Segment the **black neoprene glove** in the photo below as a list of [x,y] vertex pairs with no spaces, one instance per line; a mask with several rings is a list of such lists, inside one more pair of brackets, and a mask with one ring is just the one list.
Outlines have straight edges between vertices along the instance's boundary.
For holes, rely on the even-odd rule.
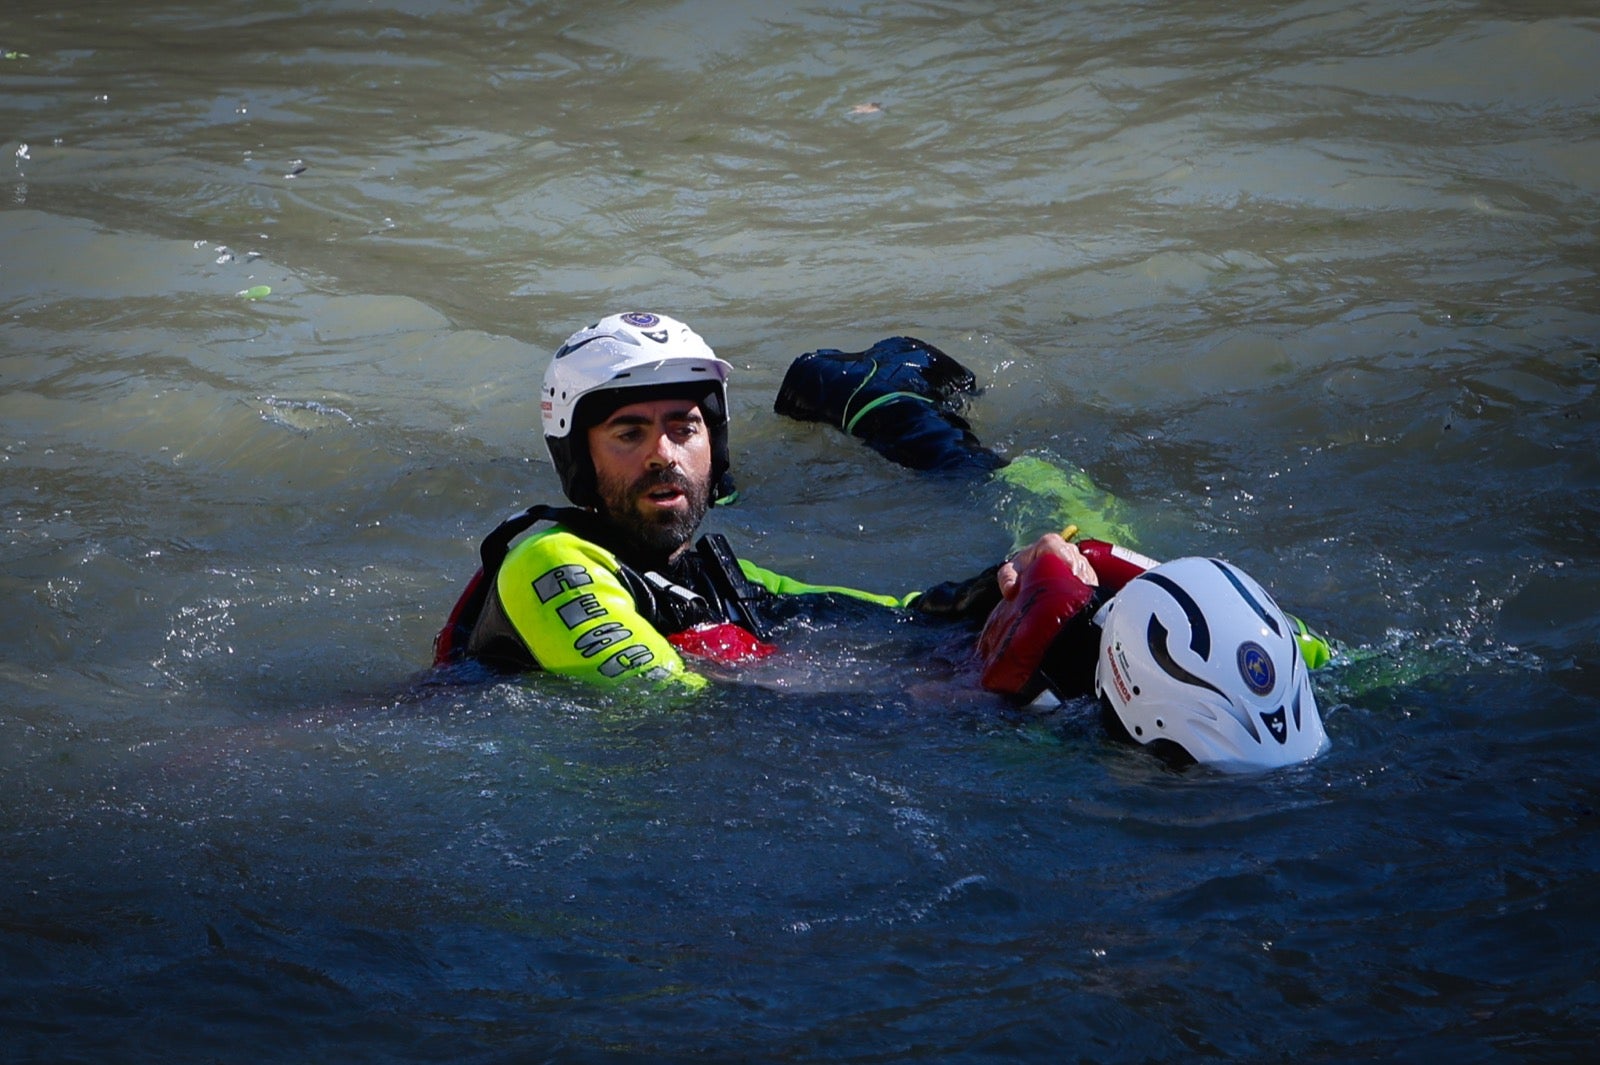
[[1000,564],[994,564],[968,580],[943,582],[928,589],[914,600],[911,607],[916,611],[939,617],[966,618],[982,621],[1002,599],[996,577]]
[[964,397],[977,391],[974,375],[957,361],[927,343],[910,337],[890,337],[857,354],[827,348],[801,355],[790,365],[775,402],[776,413],[801,420],[830,423],[857,437],[894,462],[916,470],[971,470],[987,472],[1007,464],[1005,459],[982,445],[958,410]]

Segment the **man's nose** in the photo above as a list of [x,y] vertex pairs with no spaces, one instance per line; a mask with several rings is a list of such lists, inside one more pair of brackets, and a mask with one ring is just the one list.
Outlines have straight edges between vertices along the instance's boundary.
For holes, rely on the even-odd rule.
[[668,468],[676,465],[677,457],[677,446],[672,440],[669,433],[661,431],[654,436],[654,445],[647,456],[647,463],[651,469]]

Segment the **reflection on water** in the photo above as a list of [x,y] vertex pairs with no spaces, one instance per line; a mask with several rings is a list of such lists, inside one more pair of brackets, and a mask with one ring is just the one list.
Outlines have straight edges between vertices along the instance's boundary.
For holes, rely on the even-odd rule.
[[[1596,24],[1578,4],[1270,5],[754,6],[712,1],[514,5],[289,1],[242,12],[177,1],[123,7],[14,0],[0,29],[0,590],[10,624],[0,725],[0,1008],[13,1060],[232,1056],[452,1060],[1056,1060],[1065,1044],[1086,1057],[1569,1059],[1593,1048],[1595,978],[1578,945],[1592,940],[1597,514]],[[1000,487],[911,477],[839,434],[775,418],[770,399],[794,355],[912,332],[967,362],[986,386],[968,413],[982,439],[1009,453],[1080,465],[1124,502],[1143,550],[1232,557],[1345,647],[1318,685],[1335,748],[1316,764],[1258,780],[1180,773],[1107,743],[1089,706],[1026,714],[997,705],[963,682],[959,641],[884,618],[824,619],[791,635],[788,660],[696,701],[594,694],[553,679],[422,678],[430,637],[499,516],[556,495],[528,402],[547,351],[574,327],[627,305],[679,313],[735,364],[733,431],[742,503],[715,519],[748,556],[781,571],[898,593],[971,572],[1055,519]]]

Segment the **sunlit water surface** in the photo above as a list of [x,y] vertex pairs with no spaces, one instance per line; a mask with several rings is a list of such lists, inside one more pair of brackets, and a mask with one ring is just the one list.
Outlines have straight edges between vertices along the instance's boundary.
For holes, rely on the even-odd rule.
[[[679,3],[290,0],[258,4],[10,0],[0,20],[0,588],[9,632],[0,670],[0,1021],[6,1061],[1592,1060],[1600,1014],[1596,945],[1600,471],[1599,19],[1587,3]],[[596,694],[550,678],[428,682],[429,640],[500,515],[557,496],[530,399],[547,353],[576,326],[629,306],[684,316],[735,365],[734,448],[743,501],[714,519],[746,555],[791,575],[901,592],[972,572],[1056,519],[996,485],[919,478],[826,429],[779,420],[770,402],[794,355],[911,332],[968,362],[986,387],[968,412],[982,439],[1008,453],[1079,465],[1122,502],[1146,552],[1230,556],[1346,648],[1317,684],[1334,748],[1311,766],[1254,779],[1174,771],[1105,740],[1087,707],[1020,713],[974,691],[957,639],[883,616],[826,617],[790,634],[784,662],[694,700]]]

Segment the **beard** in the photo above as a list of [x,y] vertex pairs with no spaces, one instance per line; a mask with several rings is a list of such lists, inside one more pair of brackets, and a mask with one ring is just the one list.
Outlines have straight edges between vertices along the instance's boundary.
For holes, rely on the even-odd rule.
[[[601,511],[621,537],[625,556],[656,562],[667,562],[687,545],[709,509],[710,501],[709,478],[696,482],[675,467],[644,475],[629,483],[602,478],[597,481],[597,492],[601,501]],[[687,504],[685,508],[642,513],[636,502],[647,493],[660,486],[671,486],[680,491]]]

